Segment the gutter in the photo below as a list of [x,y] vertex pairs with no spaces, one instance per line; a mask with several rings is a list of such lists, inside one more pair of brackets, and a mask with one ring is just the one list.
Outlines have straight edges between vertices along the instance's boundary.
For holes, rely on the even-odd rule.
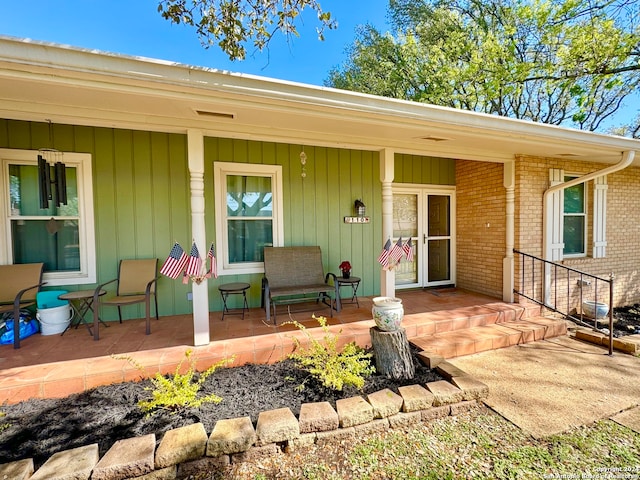
[[[456,132],[473,133],[483,140],[488,135],[511,142],[554,143],[581,146],[587,145],[599,149],[614,150],[639,150],[638,140],[503,117],[494,115],[360,93],[203,67],[197,67],[168,61],[110,53],[0,35],[0,77],[12,78],[18,82],[23,78],[74,88],[76,82],[88,87],[174,100],[194,102],[207,101],[240,103],[248,107],[302,110],[311,114],[358,122],[379,121],[383,123],[394,122],[395,126],[423,129],[449,129]],[[203,129],[202,119],[196,119],[191,128]]]
[[[579,184],[613,173],[620,171],[630,166],[633,162],[635,155],[635,151],[632,150],[623,152],[621,161],[616,164],[557,185],[553,185],[544,192],[543,199],[543,258],[548,261],[553,261],[550,236],[550,224],[548,220],[552,214],[550,211],[550,199],[552,194]],[[545,263],[545,274],[544,293],[545,303],[549,304],[550,299],[551,281],[549,265]]]
[[630,166],[634,159],[635,151],[625,151],[623,153],[621,161],[615,164],[605,168],[571,180],[563,183],[552,186],[544,192],[543,200],[544,210],[545,214],[546,214],[549,196],[556,192],[585,182],[603,176],[622,170]]

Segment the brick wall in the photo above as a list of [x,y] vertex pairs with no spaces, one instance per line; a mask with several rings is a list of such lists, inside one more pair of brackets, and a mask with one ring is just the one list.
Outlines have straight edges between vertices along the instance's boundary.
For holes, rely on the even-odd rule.
[[503,183],[503,165],[495,163],[467,161],[458,160],[456,164],[457,240],[457,286],[466,289],[502,298],[502,261],[505,254],[506,219],[505,197],[506,193]]
[[[588,209],[587,222],[588,239],[587,237],[588,257],[563,260],[562,264],[606,279],[612,271],[615,275],[615,285],[614,306],[620,306],[640,302],[640,280],[638,270],[640,266],[640,184],[640,169],[632,167],[608,176],[607,211],[606,229],[607,233],[607,249],[606,258],[595,259],[590,257],[591,252],[593,221],[593,182],[587,182]],[[606,167],[606,165],[560,159],[521,157],[516,160],[516,232],[515,245],[517,249],[536,256],[542,256],[543,208],[543,193],[549,186],[549,168],[562,168],[566,174],[574,174],[583,175]],[[562,279],[559,297],[560,302],[565,301],[567,296],[579,296],[580,292],[577,283],[577,278],[572,277],[569,281]],[[595,294],[593,286],[583,288],[583,297],[593,299]],[[603,284],[598,294],[599,300],[608,295]],[[520,283],[519,275],[516,276],[516,286]],[[532,276],[526,269],[527,276]]]

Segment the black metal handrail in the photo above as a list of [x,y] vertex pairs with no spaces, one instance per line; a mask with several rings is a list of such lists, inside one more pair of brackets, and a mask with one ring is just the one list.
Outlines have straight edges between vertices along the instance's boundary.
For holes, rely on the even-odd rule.
[[[514,249],[515,254],[521,255],[520,272],[521,280],[520,291],[514,287],[514,293],[544,307],[567,317],[576,323],[591,327],[598,331],[597,309],[593,319],[593,326],[589,323],[584,314],[582,307],[584,299],[583,294],[584,287],[591,286],[593,281],[595,309],[598,303],[599,284],[608,285],[609,307],[608,315],[609,319],[609,355],[613,355],[613,315],[614,277],[613,273],[608,280],[594,275]],[[579,288],[579,298],[576,302],[576,294],[571,292],[572,276]],[[561,297],[558,290],[566,278],[566,294]],[[572,314],[571,305],[576,303],[580,308],[576,308],[576,314]],[[530,260],[531,266],[529,270],[526,260]],[[562,304],[566,296],[566,307]]]

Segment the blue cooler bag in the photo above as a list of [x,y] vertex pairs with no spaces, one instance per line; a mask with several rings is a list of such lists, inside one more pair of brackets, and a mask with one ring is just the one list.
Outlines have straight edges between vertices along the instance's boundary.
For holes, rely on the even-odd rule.
[[[31,318],[31,313],[27,310],[20,310],[20,319],[19,330],[20,340],[39,332],[39,326],[37,320]],[[2,322],[0,325],[0,344],[14,344],[14,327],[13,312],[9,312],[4,314]]]

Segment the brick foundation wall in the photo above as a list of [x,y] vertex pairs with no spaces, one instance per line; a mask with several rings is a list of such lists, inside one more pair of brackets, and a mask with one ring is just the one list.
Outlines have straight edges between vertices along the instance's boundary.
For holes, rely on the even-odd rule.
[[457,279],[456,283],[458,287],[497,297],[502,299],[502,262],[505,255],[506,221],[506,192],[503,182],[503,164],[458,160],[456,164],[456,193],[457,211],[456,215],[457,241]]

